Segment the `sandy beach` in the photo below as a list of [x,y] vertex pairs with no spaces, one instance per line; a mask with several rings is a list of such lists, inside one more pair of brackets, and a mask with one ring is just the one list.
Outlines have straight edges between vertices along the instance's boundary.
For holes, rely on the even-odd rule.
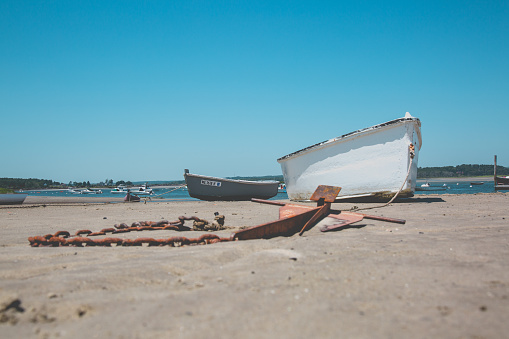
[[[72,234],[81,229],[96,231],[121,223],[144,221],[176,220],[181,215],[213,220],[215,211],[225,215],[226,227],[252,226],[277,219],[279,207],[249,202],[214,202],[188,201],[137,203],[101,203],[100,198],[60,198],[28,197],[22,206],[0,206],[0,338],[13,338],[503,338],[509,330],[509,232],[508,193],[488,194],[419,196],[382,208],[364,211],[369,214],[405,219],[405,225],[366,219],[336,232],[321,233],[318,225],[300,236],[218,243],[201,246],[167,247],[30,247],[27,237],[67,230]],[[203,232],[160,231],[122,233],[125,238],[149,237],[164,238],[174,236],[197,237]],[[353,203],[334,203],[333,209],[347,210],[353,207]],[[212,232],[226,238],[234,229]],[[354,203],[358,208],[378,205]],[[320,224],[331,222],[327,217]]]

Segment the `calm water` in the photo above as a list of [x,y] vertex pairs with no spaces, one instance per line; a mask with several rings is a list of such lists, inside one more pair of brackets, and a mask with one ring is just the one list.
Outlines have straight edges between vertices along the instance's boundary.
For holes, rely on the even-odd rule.
[[[481,185],[473,185],[469,182],[451,181],[441,182],[429,180],[430,188],[442,188],[445,184],[446,190],[426,191],[415,191],[416,195],[425,194],[465,194],[488,193],[493,193],[495,192],[493,180],[487,181],[474,181],[478,183],[485,182]],[[419,181],[418,179],[417,186],[418,187],[426,181]]]
[[[442,188],[445,183],[446,190],[416,191],[416,195],[439,194],[464,194],[487,193],[495,193],[493,181],[484,181],[484,184],[480,185],[472,185],[468,182],[449,181],[445,182],[434,181],[430,180],[429,182],[431,187]],[[111,189],[101,189],[103,193],[101,194],[74,194],[66,190],[37,190],[25,191],[27,194],[37,196],[49,196],[62,197],[66,196],[73,197],[91,197],[89,196],[123,198],[125,194],[115,194],[111,193]],[[164,188],[152,187],[154,193],[151,197],[152,201],[188,200],[199,200],[190,197],[187,190],[179,189],[172,191],[174,188]],[[270,199],[277,200],[287,199],[287,193],[278,193],[276,197]],[[419,186],[425,181],[418,181],[417,186]]]
[[[119,194],[111,193],[111,189],[100,189],[104,193],[98,194],[75,194],[65,189],[57,190],[52,189],[50,190],[29,190],[22,192],[28,194],[31,196],[41,196],[64,197],[105,197],[124,198],[125,194]],[[151,187],[153,191],[153,195],[149,196],[152,201],[186,200],[199,200],[189,196],[188,191],[181,188],[174,190],[174,188],[163,188]],[[276,200],[287,199],[287,193],[278,193],[275,197],[270,198]],[[140,196],[142,199],[147,196]]]

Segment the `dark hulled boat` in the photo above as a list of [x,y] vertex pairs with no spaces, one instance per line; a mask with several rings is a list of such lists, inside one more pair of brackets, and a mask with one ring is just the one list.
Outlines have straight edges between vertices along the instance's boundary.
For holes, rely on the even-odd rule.
[[279,181],[255,181],[237,180],[221,178],[192,174],[186,168],[184,176],[189,195],[200,200],[213,201],[221,200],[226,201],[234,201],[251,200],[252,198],[267,199],[274,197],[278,192]]
[[509,178],[508,176],[502,177],[498,176],[497,173],[497,157],[495,154],[494,159],[494,186],[495,190],[509,190]]

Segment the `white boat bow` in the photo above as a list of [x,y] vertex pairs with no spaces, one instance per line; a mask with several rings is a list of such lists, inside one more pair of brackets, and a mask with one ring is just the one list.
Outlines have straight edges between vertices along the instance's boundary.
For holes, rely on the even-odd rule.
[[407,113],[405,117],[343,135],[308,147],[282,157],[278,159],[285,179],[286,189],[290,200],[308,200],[319,185],[337,186],[342,187],[337,199],[366,196],[391,197],[401,190],[399,196],[410,196],[414,194],[416,182],[418,157],[422,142],[420,127],[420,120]]

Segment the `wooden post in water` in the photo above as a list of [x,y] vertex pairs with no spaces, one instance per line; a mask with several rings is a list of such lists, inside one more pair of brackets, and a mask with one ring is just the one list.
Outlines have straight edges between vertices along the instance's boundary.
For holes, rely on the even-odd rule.
[[497,155],[495,155],[494,158],[494,185],[497,186]]

